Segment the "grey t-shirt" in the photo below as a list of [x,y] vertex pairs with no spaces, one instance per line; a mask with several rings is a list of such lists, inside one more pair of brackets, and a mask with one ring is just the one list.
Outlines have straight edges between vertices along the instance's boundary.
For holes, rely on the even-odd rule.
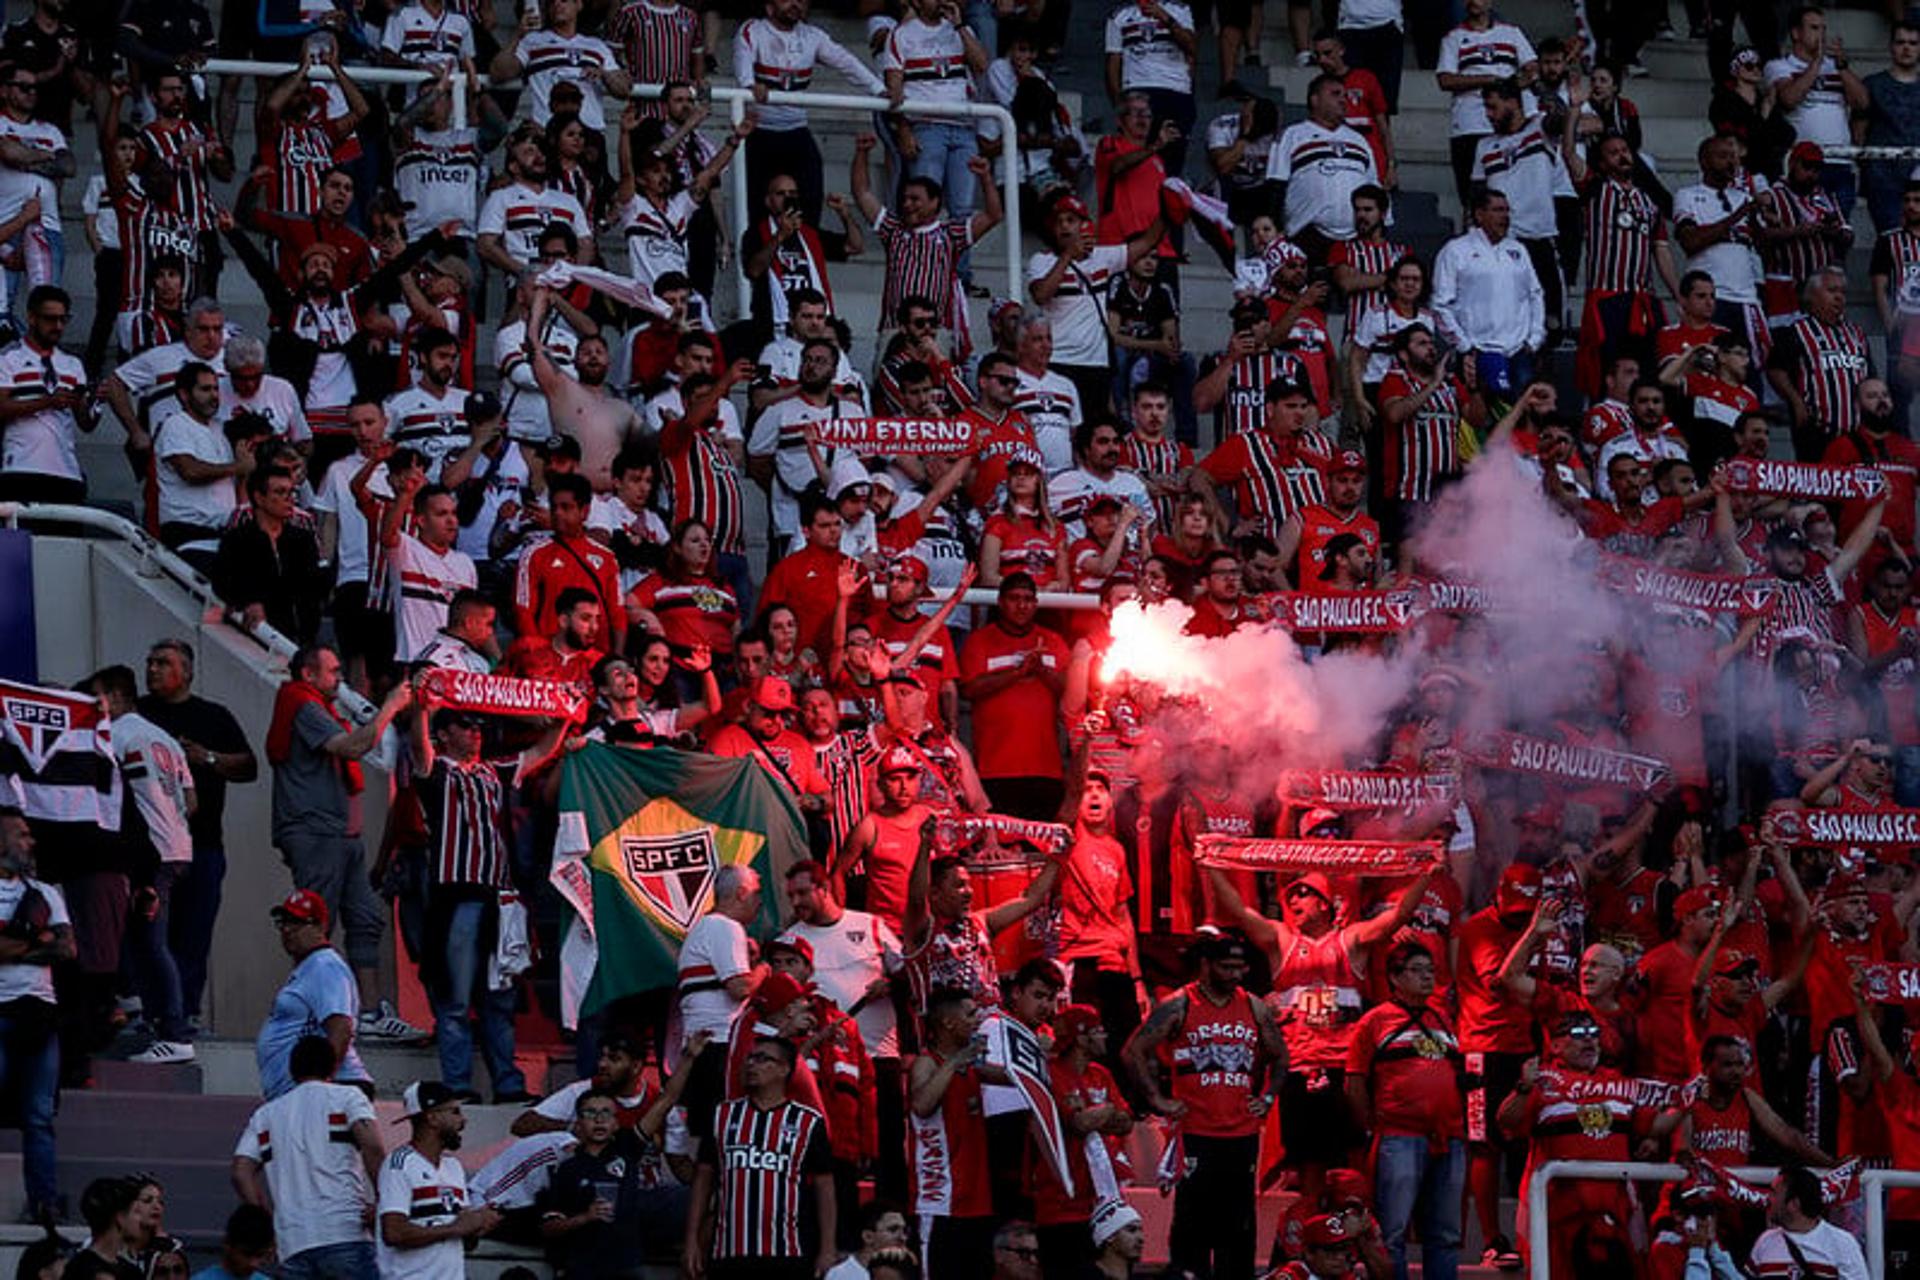
[[294,716],[289,757],[273,769],[273,828],[276,839],[284,833],[352,836],[360,833],[361,821],[359,797],[346,787],[344,761],[324,750],[324,744],[344,731],[341,725],[319,705],[302,705]]

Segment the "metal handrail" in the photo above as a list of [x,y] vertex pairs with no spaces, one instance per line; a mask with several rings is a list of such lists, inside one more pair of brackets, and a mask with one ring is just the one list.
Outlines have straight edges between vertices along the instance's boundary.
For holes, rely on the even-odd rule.
[[[1003,229],[1006,239],[1007,298],[1023,297],[1017,134],[1010,111],[994,103],[913,103],[907,108],[913,115],[968,120],[991,119],[998,122],[1002,138]],[[775,90],[766,93],[766,103],[811,111],[896,112],[892,100],[880,96]],[[278,77],[303,69],[314,80],[333,80],[332,72],[327,66],[251,60],[211,59],[200,66],[203,71],[214,74]],[[437,73],[414,69],[356,66],[344,69],[357,83],[420,84],[437,80]],[[751,225],[746,165],[737,159],[730,165],[735,246]],[[751,89],[733,86],[711,86],[707,92],[713,101],[727,103],[732,122],[738,124],[757,100]],[[467,127],[468,78],[459,74],[451,77],[454,128]],[[745,274],[743,260],[735,254],[735,274],[740,315],[751,310],[752,286]],[[626,95],[635,100],[656,100],[665,94],[664,84],[635,84]],[[483,74],[474,80],[482,88],[518,88],[520,80],[494,81]]]
[[[91,507],[67,504],[0,502],[0,527],[17,528],[23,522],[82,526],[127,543],[140,556],[140,576],[169,578],[232,629],[256,641],[270,656],[289,663],[299,648],[293,641],[265,622],[249,627],[222,601],[211,580],[132,521],[111,512]],[[342,684],[336,699],[357,721],[370,718],[376,709],[356,692]]]
[[[1689,1172],[1678,1164],[1658,1163],[1557,1160],[1548,1162],[1531,1172],[1528,1187],[1528,1225],[1548,1223],[1548,1186],[1555,1179],[1617,1180],[1644,1182],[1674,1182],[1684,1179]],[[1920,1188],[1920,1171],[1870,1169],[1861,1171],[1859,1179],[1865,1203],[1865,1241],[1863,1249],[1872,1280],[1884,1280],[1886,1273],[1886,1215],[1885,1192],[1889,1187]],[[1536,1247],[1530,1253],[1529,1280],[1549,1280],[1550,1252]],[[1760,1183],[1770,1182],[1780,1171],[1769,1167],[1740,1167],[1727,1171],[1743,1180]]]

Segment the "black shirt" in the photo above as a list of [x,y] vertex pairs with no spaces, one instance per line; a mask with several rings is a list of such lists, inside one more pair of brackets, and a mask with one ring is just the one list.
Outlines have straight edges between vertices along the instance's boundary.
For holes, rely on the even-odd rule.
[[129,34],[150,51],[164,55],[169,64],[189,52],[217,53],[216,31],[208,8],[191,0],[133,0],[122,13],[121,24],[123,34]]
[[[0,56],[39,76],[56,66],[69,49],[76,60],[80,54],[78,35],[70,25],[61,22],[51,34],[41,29],[32,14],[8,25],[0,39]],[[33,112],[33,119],[65,126],[70,125],[73,96],[72,62],[62,74],[41,81]]]
[[311,644],[319,630],[322,608],[330,585],[328,573],[321,568],[316,540],[311,530],[288,522],[275,544],[253,519],[245,519],[229,528],[221,539],[213,576],[219,595],[237,612],[255,603],[262,606],[269,624],[296,644]]
[[1117,317],[1122,335],[1135,340],[1156,341],[1162,337],[1162,325],[1168,320],[1178,320],[1178,309],[1171,292],[1163,282],[1156,280],[1151,282],[1144,296],[1137,295],[1128,278],[1123,275],[1111,284],[1107,305],[1109,314]]
[[564,1274],[571,1280],[589,1279],[635,1272],[644,1261],[643,1238],[640,1230],[641,1192],[638,1176],[650,1155],[636,1131],[620,1130],[598,1156],[579,1149],[556,1167],[542,1205],[549,1215],[570,1216],[586,1211],[596,1199],[604,1199],[614,1206],[613,1222],[594,1222],[560,1236],[554,1248]]
[[[136,703],[139,713],[178,740],[189,740],[199,746],[223,754],[250,751],[249,744],[235,717],[223,706],[193,694],[178,704],[148,695]],[[189,760],[198,805],[188,822],[195,850],[224,850],[223,821],[226,781],[216,770],[194,758]]]

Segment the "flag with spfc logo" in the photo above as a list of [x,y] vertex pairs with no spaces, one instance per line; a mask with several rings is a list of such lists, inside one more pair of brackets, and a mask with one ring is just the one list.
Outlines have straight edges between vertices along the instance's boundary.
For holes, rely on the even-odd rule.
[[804,821],[787,790],[756,762],[660,748],[643,750],[592,743],[569,755],[562,769],[558,826],[551,880],[572,913],[562,944],[562,1005],[565,1025],[619,997],[675,983],[678,950],[690,926],[712,906],[715,876],[726,865],[753,866],[766,888],[760,919],[749,931],[770,938],[780,920],[778,894],[785,868],[808,855]]

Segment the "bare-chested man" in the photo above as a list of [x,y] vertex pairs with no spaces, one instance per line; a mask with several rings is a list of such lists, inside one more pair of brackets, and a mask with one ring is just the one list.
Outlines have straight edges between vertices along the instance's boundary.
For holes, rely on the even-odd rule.
[[534,291],[527,331],[534,379],[547,400],[553,430],[577,440],[582,451],[580,473],[586,476],[597,493],[613,491],[612,460],[631,439],[638,439],[642,426],[638,415],[629,402],[610,393],[604,385],[610,368],[610,351],[604,338],[596,335],[580,338],[573,355],[577,379],[568,376],[556,366],[540,337],[547,312],[553,302],[552,290],[542,287]]

